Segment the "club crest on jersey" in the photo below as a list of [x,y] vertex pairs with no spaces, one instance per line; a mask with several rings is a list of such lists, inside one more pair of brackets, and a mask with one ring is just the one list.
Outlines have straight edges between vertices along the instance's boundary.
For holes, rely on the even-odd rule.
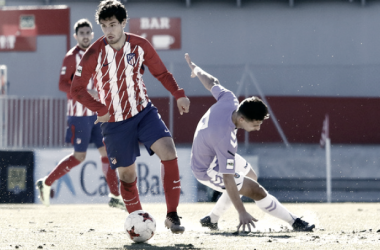
[[132,66],[134,66],[136,62],[136,57],[135,53],[130,53],[126,55],[128,64]]

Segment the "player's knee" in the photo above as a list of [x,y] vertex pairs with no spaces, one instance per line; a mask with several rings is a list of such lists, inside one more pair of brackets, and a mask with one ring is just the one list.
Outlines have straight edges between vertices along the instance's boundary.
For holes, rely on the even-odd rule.
[[162,161],[166,161],[175,159],[177,157],[176,152],[175,146],[173,141],[171,137],[163,137],[155,142],[151,147],[151,148]]
[[254,200],[260,200],[266,197],[267,196],[267,192],[266,191],[261,185],[257,184],[257,185],[253,187]]
[[158,155],[160,159],[160,160],[164,161],[168,161],[176,159],[177,157],[176,151],[174,147],[170,146],[167,146],[165,150],[161,151],[159,155]]
[[119,178],[119,179],[127,183],[131,183],[135,181],[137,176],[135,170],[134,172],[134,168],[120,167],[118,168]]
[[86,157],[86,155],[84,154],[74,154],[74,156],[78,161],[82,163],[85,159]]

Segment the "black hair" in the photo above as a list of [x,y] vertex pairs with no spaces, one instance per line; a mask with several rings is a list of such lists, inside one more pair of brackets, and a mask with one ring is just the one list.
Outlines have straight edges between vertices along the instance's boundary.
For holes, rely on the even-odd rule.
[[264,120],[269,118],[269,115],[268,108],[260,98],[256,97],[252,96],[254,97],[247,98],[241,102],[238,108],[237,112],[243,116],[246,120],[251,121],[255,120],[260,121]]
[[77,21],[74,25],[75,34],[77,34],[79,28],[86,27],[90,27],[92,31],[92,26],[91,22],[87,19],[81,19]]
[[95,18],[97,23],[100,24],[100,20],[105,20],[113,17],[113,16],[121,23],[128,18],[127,11],[124,5],[118,1],[116,0],[105,0],[101,1],[95,14]]

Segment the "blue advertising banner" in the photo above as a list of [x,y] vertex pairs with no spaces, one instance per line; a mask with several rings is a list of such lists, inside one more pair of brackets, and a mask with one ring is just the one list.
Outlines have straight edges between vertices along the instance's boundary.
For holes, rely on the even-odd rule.
[[[50,199],[50,204],[76,204],[107,203],[109,200],[109,190],[103,172],[99,153],[97,149],[88,149],[85,161],[79,165],[75,167],[68,173],[53,183],[52,188],[54,191],[54,197]],[[145,148],[140,148],[141,156],[137,158],[136,163],[138,179],[137,182],[141,202],[165,202],[165,197],[162,182],[160,175],[160,159],[156,156],[151,156],[146,152]],[[181,202],[197,202],[197,182],[192,173],[190,167],[190,148],[177,149],[178,160],[179,164],[181,181]],[[55,167],[62,158],[72,153],[72,149],[44,149],[35,151],[35,170],[34,175],[36,180],[48,175]],[[35,192],[35,202],[40,203],[37,190]]]

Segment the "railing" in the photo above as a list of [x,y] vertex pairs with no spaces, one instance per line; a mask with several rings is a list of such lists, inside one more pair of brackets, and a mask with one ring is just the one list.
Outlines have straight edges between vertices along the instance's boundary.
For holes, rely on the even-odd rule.
[[64,140],[66,125],[66,100],[63,98],[26,98],[10,96],[1,96],[0,99],[0,148],[22,148],[45,147],[59,147],[64,146]]

